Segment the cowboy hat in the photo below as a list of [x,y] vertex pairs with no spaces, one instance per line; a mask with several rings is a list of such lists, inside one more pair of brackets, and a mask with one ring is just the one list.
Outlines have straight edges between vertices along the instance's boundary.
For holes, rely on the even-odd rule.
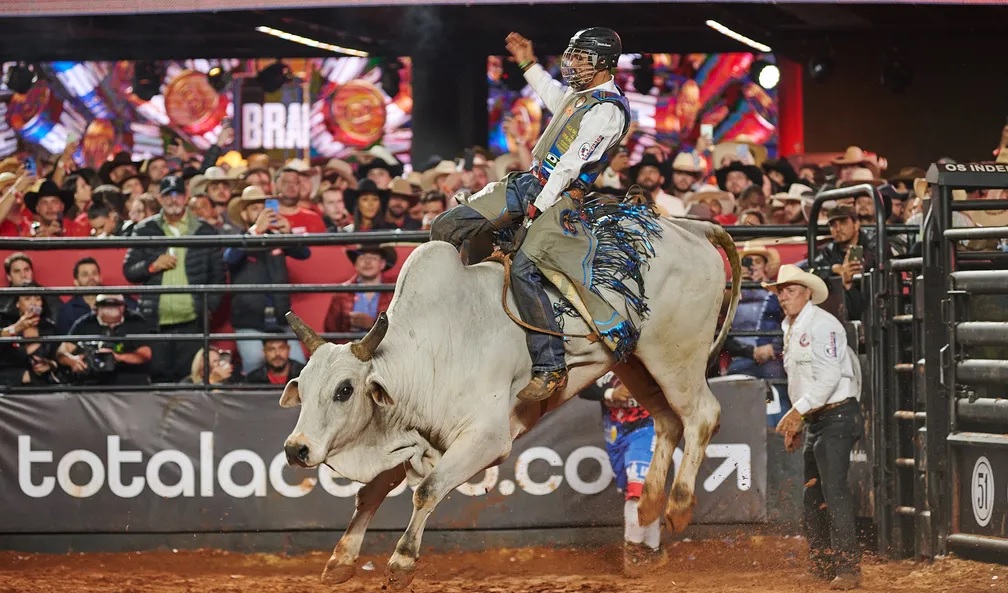
[[370,194],[378,196],[381,203],[382,210],[386,210],[390,195],[389,190],[385,190],[379,189],[376,183],[372,180],[365,178],[360,180],[356,188],[344,190],[344,200],[346,208],[349,212],[355,213],[358,199],[361,195]]
[[738,161],[734,161],[726,166],[715,170],[715,176],[719,187],[725,189],[727,175],[731,172],[741,172],[745,174],[754,185],[762,185],[763,181],[763,173],[758,167],[751,165],[746,165]]
[[811,302],[815,305],[821,304],[828,298],[829,290],[826,284],[821,278],[814,274],[802,270],[797,266],[793,264],[786,264],[781,267],[777,277],[777,281],[772,283],[762,283],[762,286],[777,295],[778,287],[787,284],[797,284],[809,288],[812,292]]
[[434,167],[422,172],[423,185],[426,187],[434,188],[438,177],[444,175],[448,175],[458,171],[458,167],[453,161],[447,160],[442,160]]
[[777,274],[781,263],[779,251],[777,249],[769,247],[755,239],[744,243],[739,250],[739,256],[740,260],[746,256],[757,255],[761,256],[766,260],[768,268],[768,275],[772,278]]
[[115,154],[112,159],[103,163],[99,169],[99,176],[106,181],[111,181],[110,174],[117,168],[123,166],[132,166],[138,169],[143,165],[143,161],[133,161],[130,154],[124,151],[120,151]]
[[921,178],[926,176],[926,172],[922,169],[918,167],[905,167],[900,169],[897,175],[889,179],[889,182],[894,185],[900,182],[904,183],[908,186],[912,184],[916,178]]
[[765,161],[761,167],[765,173],[769,173],[774,170],[783,176],[784,180],[782,187],[787,187],[799,181],[797,172],[788,160],[784,158]]
[[248,167],[248,161],[242,157],[240,152],[236,150],[231,150],[218,158],[214,165],[219,166],[223,164],[227,164],[229,168],[240,167]]
[[770,196],[771,203],[776,202],[775,206],[783,206],[783,202],[793,201],[797,201],[805,203],[811,203],[814,199],[814,190],[806,185],[799,183],[792,183],[787,192],[779,192]]
[[744,140],[738,140],[727,142],[722,142],[713,146],[713,164],[715,168],[721,167],[721,164],[725,158],[729,158],[735,161],[747,161],[751,160],[751,164],[757,167],[761,166],[766,160],[768,156],[768,150],[765,146]]
[[627,179],[629,183],[635,183],[639,172],[645,167],[653,167],[657,169],[660,175],[669,180],[671,176],[671,172],[668,161],[661,161],[653,154],[649,153],[645,153],[639,162],[627,169]]
[[694,192],[687,195],[684,200],[684,205],[687,209],[694,204],[703,204],[715,199],[721,204],[722,214],[728,214],[734,212],[736,205],[736,199],[730,192],[724,191],[712,185],[704,185]]
[[419,192],[415,191],[412,183],[403,177],[398,177],[393,179],[388,188],[389,195],[408,200],[411,206],[416,205],[420,197]]
[[680,152],[675,157],[671,165],[671,172],[680,172],[694,175],[699,177],[705,173],[706,167],[702,160],[697,157],[694,153],[686,152]]
[[243,220],[241,215],[246,206],[255,203],[263,202],[272,197],[267,195],[257,186],[249,186],[243,190],[242,195],[229,201],[227,208],[227,217],[234,225],[240,228],[246,229],[251,225]]
[[513,171],[521,171],[521,163],[520,156],[514,152],[508,152],[499,156],[490,163],[494,180],[501,180]]
[[0,172],[0,192],[5,190],[17,181],[17,176],[13,173],[8,171]]
[[837,219],[849,218],[853,220],[858,220],[857,212],[854,207],[846,204],[839,204],[825,210],[824,213],[827,223]]
[[366,165],[370,163],[374,160],[378,160],[383,161],[387,164],[395,163],[397,160],[391,152],[381,145],[375,145],[364,151],[356,151],[350,154],[347,158],[362,165]]
[[856,167],[851,173],[849,178],[839,182],[838,187],[847,187],[867,183],[876,187],[883,185],[886,181],[877,177],[874,171],[868,167]]
[[306,162],[304,160],[295,158],[287,162],[278,172],[278,174],[283,172],[290,171],[298,173],[300,175],[305,175],[310,176],[314,174],[313,168]]
[[387,244],[377,245],[359,245],[355,248],[350,248],[346,250],[346,255],[354,266],[357,259],[362,253],[378,253],[385,261],[385,266],[383,271],[387,271],[393,268],[397,261],[397,250],[392,246]]
[[352,166],[345,161],[337,158],[331,158],[326,163],[323,169],[323,179],[330,179],[334,176],[345,180],[351,188],[357,187],[357,179],[354,174]]
[[847,166],[856,165],[871,169],[874,176],[878,176],[880,170],[885,168],[877,155],[868,152],[856,146],[849,146],[841,156],[834,157],[830,162],[836,166]]
[[74,192],[61,190],[52,180],[44,179],[38,186],[36,190],[26,193],[24,197],[24,204],[31,212],[36,213],[37,205],[41,198],[46,197],[57,197],[63,202],[65,211],[69,209],[74,205]]

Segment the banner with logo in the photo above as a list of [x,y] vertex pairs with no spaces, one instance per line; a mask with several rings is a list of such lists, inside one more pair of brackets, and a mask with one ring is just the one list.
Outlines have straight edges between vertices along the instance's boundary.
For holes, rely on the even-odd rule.
[[[358,485],[333,475],[329,469],[305,470],[287,466],[281,446],[296,422],[298,410],[280,409],[277,394],[255,393],[226,394],[170,393],[0,396],[0,525],[0,533],[156,532],[344,529],[350,518]],[[437,508],[428,526],[433,529],[481,529],[621,525],[624,499],[617,491],[603,439],[600,404],[576,398],[542,420],[530,433],[517,441],[509,458],[458,488]],[[722,406],[721,429],[710,444],[696,483],[698,503],[693,520],[699,523],[761,522],[766,520],[766,475],[765,384],[759,379],[713,381],[712,386]],[[405,482],[392,492],[371,523],[374,529],[404,529],[412,511],[411,493]],[[677,449],[673,459],[678,466],[682,453]]]

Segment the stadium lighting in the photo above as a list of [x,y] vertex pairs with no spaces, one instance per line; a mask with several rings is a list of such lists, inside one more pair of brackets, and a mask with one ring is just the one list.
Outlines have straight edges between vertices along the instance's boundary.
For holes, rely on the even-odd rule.
[[780,80],[780,69],[774,64],[761,61],[757,61],[754,65],[752,70],[759,85],[767,90],[771,90],[776,87]]
[[369,57],[368,52],[360,50],[338,46],[280,30],[271,27],[263,26],[258,26],[255,30],[259,32],[304,45],[337,53],[359,57]]
[[706,25],[718,32],[737,41],[761,52],[768,53],[772,51],[770,47],[749,38],[725,26],[714,20],[707,20]]

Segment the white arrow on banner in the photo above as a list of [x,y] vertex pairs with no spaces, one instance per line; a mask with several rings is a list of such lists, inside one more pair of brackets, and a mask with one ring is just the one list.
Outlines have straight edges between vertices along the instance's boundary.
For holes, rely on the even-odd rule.
[[712,492],[720,486],[737,469],[737,488],[741,491],[748,491],[751,485],[751,450],[749,444],[709,444],[706,449],[706,456],[712,458],[724,458],[724,460],[703,483],[704,489],[708,492]]

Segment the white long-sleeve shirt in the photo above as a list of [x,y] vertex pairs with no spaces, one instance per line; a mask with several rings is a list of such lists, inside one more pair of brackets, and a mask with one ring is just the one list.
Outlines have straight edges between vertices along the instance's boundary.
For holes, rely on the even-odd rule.
[[786,318],[782,323],[782,328],[785,333],[784,367],[788,377],[788,392],[795,409],[802,415],[828,404],[838,403],[852,396],[860,401],[860,395],[855,386],[860,384],[860,380],[855,381],[855,368],[851,358],[854,354],[847,345],[847,334],[840,321],[827,312],[809,301],[791,324]]
[[[599,103],[587,111],[581,120],[578,135],[554,167],[546,184],[534,202],[537,209],[544,211],[559,201],[559,196],[580,174],[584,166],[598,161],[611,147],[622,139],[625,117],[621,109],[611,103]],[[592,88],[577,92],[553,79],[539,64],[534,64],[523,75],[555,118],[568,99],[575,95],[588,95],[597,90],[619,93],[613,79]]]

